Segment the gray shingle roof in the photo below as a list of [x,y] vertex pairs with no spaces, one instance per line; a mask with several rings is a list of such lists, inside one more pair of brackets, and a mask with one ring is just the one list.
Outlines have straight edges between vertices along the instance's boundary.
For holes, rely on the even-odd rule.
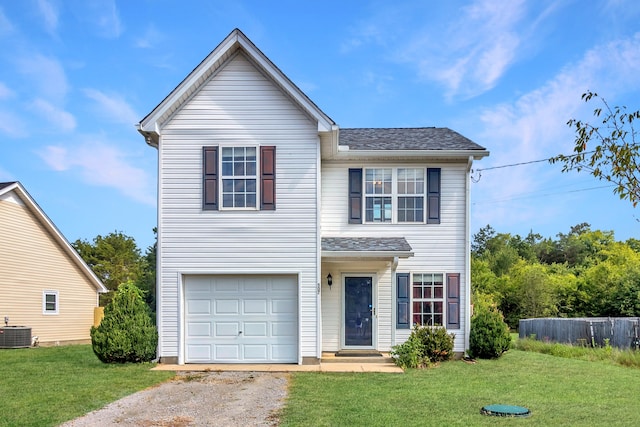
[[401,237],[385,238],[351,237],[323,237],[321,243],[322,251],[341,252],[347,251],[362,252],[373,252],[377,251],[390,252],[388,251],[409,252],[413,250],[406,239]]
[[15,181],[13,182],[0,182],[0,190],[11,185],[15,183]]
[[485,148],[456,132],[448,128],[423,127],[425,128],[341,128],[339,132],[339,146],[349,146],[349,150],[485,150]]

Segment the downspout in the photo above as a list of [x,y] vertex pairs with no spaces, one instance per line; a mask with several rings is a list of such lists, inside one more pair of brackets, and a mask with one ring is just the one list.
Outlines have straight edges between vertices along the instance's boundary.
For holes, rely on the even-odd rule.
[[316,296],[317,300],[316,305],[317,308],[316,313],[316,356],[318,360],[321,360],[322,354],[322,314],[321,293],[322,285],[321,232],[321,180],[322,176],[321,171],[321,139],[317,145],[316,158],[316,224],[317,228],[316,235],[316,275],[317,291]]
[[465,308],[465,335],[464,349],[465,355],[469,348],[469,344],[471,311],[471,291],[470,242],[470,173],[473,162],[473,156],[469,156],[466,172],[465,183],[465,197],[466,201],[465,224],[465,280],[466,284],[465,289],[465,299],[466,303]]

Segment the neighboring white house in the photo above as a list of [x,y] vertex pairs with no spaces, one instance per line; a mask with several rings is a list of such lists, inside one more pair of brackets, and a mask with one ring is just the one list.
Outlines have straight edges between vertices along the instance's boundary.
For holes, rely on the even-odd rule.
[[217,47],[137,126],[148,144],[158,149],[158,294],[159,360],[164,363],[316,363],[323,353],[355,348],[385,351],[407,339],[412,324],[445,325],[455,336],[454,352],[463,353],[468,347],[470,317],[469,172],[473,161],[489,155],[487,150],[448,128],[341,129],[293,83],[237,28]]
[[52,345],[90,342],[90,329],[94,324],[94,313],[98,303],[99,293],[108,291],[105,287],[19,182],[0,183],[0,315],[3,322],[6,316],[9,326],[23,326],[31,328],[31,335],[38,338],[41,345]]

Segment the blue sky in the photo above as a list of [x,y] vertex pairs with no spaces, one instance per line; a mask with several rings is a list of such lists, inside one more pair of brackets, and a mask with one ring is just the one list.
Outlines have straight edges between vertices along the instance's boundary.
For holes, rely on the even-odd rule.
[[533,161],[572,151],[574,133],[565,123],[571,118],[591,119],[596,104],[585,104],[579,97],[587,90],[596,91],[612,105],[626,105],[633,110],[640,109],[640,1],[628,0],[403,1],[304,1],[25,0],[0,2],[0,181],[19,180],[68,239],[88,239],[117,230],[134,237],[142,250],[153,243],[152,230],[156,223],[156,151],[146,145],[134,126],[237,26],[340,127],[450,127],[489,149],[492,156],[474,164],[479,181],[472,184],[472,232],[487,224],[500,232],[525,235],[531,230],[550,238],[581,222],[589,222],[593,229],[613,230],[618,240],[640,236],[640,216],[628,201],[620,201],[609,186],[585,174],[562,174],[559,166],[540,163],[496,169],[492,167]]

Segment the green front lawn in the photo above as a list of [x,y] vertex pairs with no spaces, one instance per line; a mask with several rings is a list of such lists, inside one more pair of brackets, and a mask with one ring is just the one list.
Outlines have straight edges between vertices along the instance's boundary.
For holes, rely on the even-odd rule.
[[[640,369],[623,367],[606,362],[569,359],[531,352],[511,350],[500,359],[469,364],[459,361],[446,362],[435,368],[408,371],[404,374],[293,373],[287,405],[281,415],[281,426],[507,426],[640,426]],[[0,380],[0,426],[54,426],[101,407],[124,396],[166,380],[173,376],[173,372],[150,371],[151,364],[106,365],[100,362],[93,354],[90,346],[65,346],[60,347],[10,350],[0,350],[0,367],[3,371]],[[480,415],[480,408],[492,404],[507,404],[528,407],[532,412],[532,417],[517,419],[491,417]]]
[[19,349],[0,349],[0,368],[2,372],[0,376],[0,426],[55,426],[65,421],[78,417],[134,392],[164,381],[173,376],[174,372],[150,371],[151,364],[132,364],[118,365],[104,364],[97,359],[89,345],[50,347]]
[[[522,426],[640,426],[640,370],[606,363],[561,358],[537,353],[511,350],[498,360],[481,360],[474,364],[456,361],[442,363],[439,367],[423,370],[410,370],[403,374],[374,374],[298,373],[293,375],[288,403],[281,415],[282,426]],[[491,404],[506,404],[528,407],[533,414],[527,418],[503,418],[480,415],[481,407]]]

